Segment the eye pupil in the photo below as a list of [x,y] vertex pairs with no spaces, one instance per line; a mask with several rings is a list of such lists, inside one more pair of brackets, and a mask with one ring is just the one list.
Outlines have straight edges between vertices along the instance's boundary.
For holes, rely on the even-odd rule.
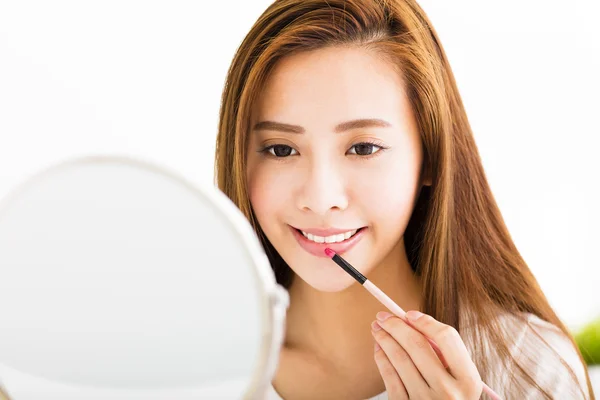
[[371,144],[366,143],[364,144],[359,144],[355,145],[355,148],[356,154],[361,155],[369,155],[373,153],[373,145]]
[[284,145],[274,145],[273,150],[274,154],[278,157],[286,157],[290,155],[292,150],[292,148],[288,146]]

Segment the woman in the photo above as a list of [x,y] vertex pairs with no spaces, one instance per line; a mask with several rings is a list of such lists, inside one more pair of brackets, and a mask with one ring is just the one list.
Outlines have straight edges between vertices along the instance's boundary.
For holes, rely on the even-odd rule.
[[[251,221],[269,257],[279,283],[287,287],[290,295],[285,341],[270,396],[276,399],[477,399],[482,393],[482,380],[505,399],[551,398],[564,399],[594,398],[585,367],[571,336],[550,306],[509,235],[487,181],[459,92],[440,41],[423,10],[412,0],[283,0],[274,2],[257,21],[237,51],[229,71],[223,95],[216,155],[216,173],[219,186]],[[332,247],[372,281],[412,315],[426,314],[410,324],[383,312],[383,307],[322,253],[325,247]],[[425,334],[435,340],[452,364],[446,370],[425,339]]]

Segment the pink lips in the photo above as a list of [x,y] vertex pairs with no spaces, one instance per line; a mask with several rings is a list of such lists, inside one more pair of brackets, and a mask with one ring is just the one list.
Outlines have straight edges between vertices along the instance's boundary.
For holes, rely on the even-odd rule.
[[[355,235],[348,239],[338,243],[318,243],[311,241],[295,228],[290,227],[294,236],[302,248],[311,254],[320,257],[327,257],[324,249],[329,248],[338,254],[342,254],[350,249],[359,242],[366,232],[368,228],[361,228]],[[323,236],[327,236],[342,233],[342,231],[336,230],[325,230],[320,232],[324,232]],[[309,233],[317,234],[315,230],[310,230]]]

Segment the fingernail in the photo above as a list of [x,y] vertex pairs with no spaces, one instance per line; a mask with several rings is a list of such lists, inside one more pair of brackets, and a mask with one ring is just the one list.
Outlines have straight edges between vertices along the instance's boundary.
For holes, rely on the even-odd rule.
[[424,315],[424,314],[418,311],[410,310],[412,311],[407,312],[406,315],[407,319],[408,319],[411,321],[417,321],[420,317]]
[[381,311],[383,312],[378,312],[376,316],[377,320],[382,321],[384,321],[389,318],[393,316],[393,315],[387,312]]
[[373,321],[371,325],[372,330],[374,331],[378,331],[382,329],[381,325],[378,325],[380,324],[376,321]]
[[376,352],[380,350],[381,349],[380,345],[376,342],[374,344],[374,352]]

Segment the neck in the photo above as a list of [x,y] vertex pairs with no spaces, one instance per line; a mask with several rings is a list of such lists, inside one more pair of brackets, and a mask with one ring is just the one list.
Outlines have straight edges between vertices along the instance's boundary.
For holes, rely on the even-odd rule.
[[[290,307],[287,314],[286,341],[285,346],[289,349],[312,355],[327,364],[336,368],[347,365],[354,365],[365,357],[372,359],[373,343],[370,324],[376,319],[376,312],[388,310],[364,288],[356,282],[344,291],[334,293],[320,292],[297,277],[290,288]],[[422,302],[420,279],[414,275],[407,258],[403,240],[367,277],[401,307],[405,310],[420,310]]]

